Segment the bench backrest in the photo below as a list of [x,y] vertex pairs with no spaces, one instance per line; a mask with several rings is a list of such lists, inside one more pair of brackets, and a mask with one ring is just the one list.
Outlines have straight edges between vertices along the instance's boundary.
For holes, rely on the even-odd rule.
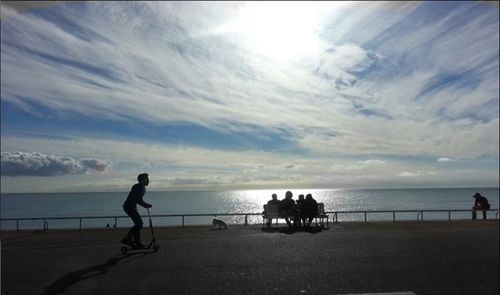
[[[265,204],[264,207],[265,215],[271,217],[275,217],[273,216],[280,217],[279,210],[280,205],[276,204]],[[325,214],[324,203],[318,203],[317,206],[317,214],[319,215],[323,215]]]
[[317,209],[318,211],[317,210],[318,215],[323,215],[325,214],[324,203],[318,203],[317,205]]
[[275,204],[271,204],[267,205],[268,204],[264,205],[265,215],[268,216],[276,216],[276,217],[280,215],[279,212],[279,206],[281,205]]

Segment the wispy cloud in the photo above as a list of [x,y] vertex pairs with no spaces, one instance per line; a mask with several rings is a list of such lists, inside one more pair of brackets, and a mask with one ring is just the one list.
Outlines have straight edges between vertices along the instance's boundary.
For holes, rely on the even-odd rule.
[[[462,161],[467,164],[467,168],[442,167],[436,164],[435,158],[424,161],[408,161],[404,159],[370,159],[361,161],[357,159],[345,159],[341,157],[298,157],[292,154],[276,152],[248,151],[228,151],[195,147],[163,144],[143,144],[119,140],[91,140],[87,139],[73,140],[12,138],[6,143],[2,142],[2,150],[9,150],[13,147],[21,147],[27,149],[36,145],[39,153],[65,154],[70,159],[80,159],[92,149],[95,158],[112,163],[97,180],[92,178],[94,182],[99,182],[104,187],[126,189],[137,174],[146,171],[150,173],[152,180],[152,190],[179,188],[236,188],[244,186],[249,188],[284,187],[320,187],[324,188],[339,187],[383,187],[398,185],[394,176],[403,171],[409,172],[399,176],[413,176],[407,185],[421,185],[429,182],[445,184],[449,186],[491,182],[498,180],[498,167],[488,162]],[[68,186],[56,177],[50,177],[45,180],[51,187]],[[80,183],[88,183],[89,179],[81,179]],[[3,189],[9,189],[9,181]]]
[[386,163],[386,161],[374,159],[370,160],[367,160],[363,162],[363,164],[372,165],[377,165]]
[[440,157],[442,158],[437,159],[437,162],[454,162],[455,160],[450,158],[444,157]]
[[[171,183],[188,184],[191,178],[205,183],[257,181],[258,175],[230,176],[241,171],[262,171],[262,163],[267,164],[261,181],[289,182],[304,178],[311,183],[328,180],[326,173],[341,171],[345,177],[365,176],[373,180],[377,175],[360,173],[383,166],[392,167],[391,176],[403,171],[432,171],[430,164],[415,163],[412,158],[421,157],[433,163],[444,155],[453,160],[498,160],[499,122],[498,95],[499,7],[477,2],[334,3],[292,3],[273,4],[206,2],[86,2],[51,5],[36,9],[15,11],[2,3],[1,81],[3,118],[2,141],[20,142],[13,135],[33,133],[78,137],[85,142],[103,138],[114,140],[122,139],[146,150],[154,146],[169,146],[166,152],[187,158],[169,147],[179,146],[191,152],[189,160],[152,158],[148,162],[153,167],[175,163],[177,176],[164,171]],[[120,158],[100,149],[97,158],[112,159],[115,167],[130,167],[126,152]],[[48,154],[72,155],[70,151],[52,145],[43,151]],[[227,169],[213,179],[186,167],[202,167],[206,173]],[[269,21],[267,30],[260,25],[257,35],[253,18]],[[406,159],[408,165],[389,163],[388,158]],[[11,153],[30,148],[8,145]],[[205,159],[207,153],[226,164]],[[301,43],[315,45],[298,48]],[[279,16],[282,22],[272,21]]]
[[397,174],[397,175],[401,177],[412,177],[417,175],[417,173],[407,171],[403,171]]

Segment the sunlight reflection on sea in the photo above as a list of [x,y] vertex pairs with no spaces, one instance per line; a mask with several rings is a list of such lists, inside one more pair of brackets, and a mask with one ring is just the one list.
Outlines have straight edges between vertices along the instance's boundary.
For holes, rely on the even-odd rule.
[[[322,189],[291,189],[294,201],[298,199],[298,195],[311,193],[318,202],[325,203],[325,211],[411,210],[442,209],[470,209],[473,204],[472,196],[476,191],[487,196],[493,208],[499,208],[499,188],[461,188],[457,189]],[[207,216],[185,216],[184,225],[210,224],[213,215],[219,215],[230,224],[245,224],[245,216],[226,216],[222,214],[243,213],[251,213],[260,214],[273,193],[276,193],[280,201],[285,195],[286,189],[267,190],[202,191],[172,191],[160,192],[148,191],[143,200],[152,204],[151,214],[158,215],[203,214]],[[110,193],[68,193],[46,194],[2,194],[1,203],[2,218],[67,217],[94,216],[123,216],[122,204],[128,193],[124,192],[114,192]],[[182,225],[182,217],[175,217],[155,217],[154,225]],[[78,220],[51,220],[49,226],[60,228],[74,228],[78,226]],[[83,227],[102,227],[108,224],[113,224],[115,220],[105,219],[84,220]],[[392,213],[369,213],[369,221],[392,220]],[[363,214],[351,214],[345,213],[338,216],[339,221],[363,221]],[[43,226],[40,221],[20,221],[21,228],[39,228]],[[426,219],[448,219],[447,213],[425,213]],[[416,220],[416,213],[398,213],[397,220]],[[248,216],[247,223],[258,224],[262,222],[261,216]],[[1,229],[12,229],[16,226],[15,221],[3,221]],[[454,219],[468,219],[471,213],[453,213]],[[129,218],[119,218],[118,226],[127,226],[131,224]],[[139,211],[144,217],[147,211],[139,206]]]

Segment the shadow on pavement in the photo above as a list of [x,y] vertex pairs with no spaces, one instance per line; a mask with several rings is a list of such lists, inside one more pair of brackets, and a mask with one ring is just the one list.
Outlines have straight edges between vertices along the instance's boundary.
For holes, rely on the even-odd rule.
[[264,232],[277,233],[275,232],[287,234],[292,234],[300,232],[305,232],[313,234],[315,234],[319,233],[323,231],[323,228],[319,226],[315,226],[311,227],[291,228],[287,227],[267,228],[262,228],[263,233]]
[[140,258],[155,252],[138,252],[136,253],[121,254],[109,259],[105,263],[77,270],[67,274],[63,276],[53,283],[45,288],[43,293],[40,295],[48,295],[59,294],[63,292],[71,286],[81,281],[107,273],[107,269],[111,267],[115,266],[120,262],[120,264],[127,263]]

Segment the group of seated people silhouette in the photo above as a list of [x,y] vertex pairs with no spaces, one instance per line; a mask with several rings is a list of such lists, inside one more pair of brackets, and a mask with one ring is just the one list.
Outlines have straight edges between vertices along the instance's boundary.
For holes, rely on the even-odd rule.
[[[317,209],[317,204],[318,204],[311,194],[307,194],[305,198],[303,194],[300,194],[297,201],[293,200],[293,195],[291,191],[287,191],[284,199],[278,200],[276,194],[272,194],[272,199],[268,201],[267,205],[279,205],[278,210],[281,217],[284,218],[287,224],[290,228],[309,227],[311,223],[314,218],[318,214]],[[271,226],[272,219],[268,218],[267,225],[268,229]],[[289,217],[292,217],[293,225],[289,218]],[[264,216],[266,213],[264,210]]]

